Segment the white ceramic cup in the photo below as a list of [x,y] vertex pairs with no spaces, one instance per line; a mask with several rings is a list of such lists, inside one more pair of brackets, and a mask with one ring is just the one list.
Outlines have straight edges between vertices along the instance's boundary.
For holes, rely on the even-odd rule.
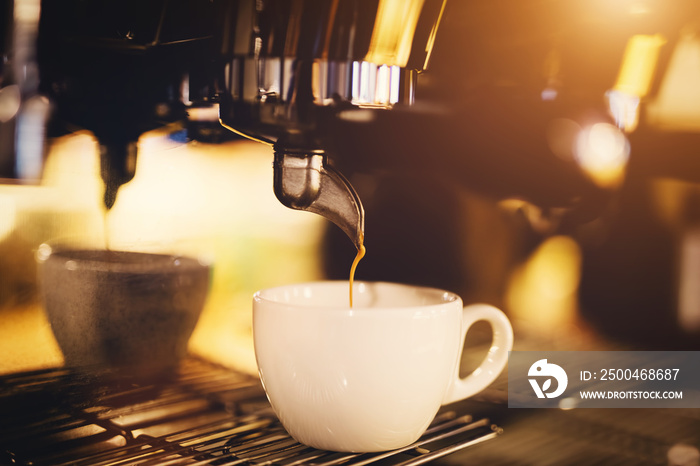
[[[349,307],[347,281],[297,284],[262,290],[254,295],[254,340],[256,357],[262,382],[273,409],[290,435],[300,442],[318,449],[359,452],[381,451],[403,447],[415,441],[423,434],[442,405],[464,399],[478,393],[492,383],[504,368],[513,342],[512,328],[506,316],[499,309],[478,303],[464,308],[460,296],[442,290],[382,282],[357,282],[354,289],[354,308]],[[470,375],[460,379],[459,368],[466,335],[471,324],[482,320],[490,323],[493,330],[493,344],[481,365]]]

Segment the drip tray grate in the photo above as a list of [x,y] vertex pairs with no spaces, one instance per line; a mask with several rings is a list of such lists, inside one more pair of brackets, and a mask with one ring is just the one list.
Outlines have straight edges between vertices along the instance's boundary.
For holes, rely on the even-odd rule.
[[0,376],[0,463],[43,465],[152,465],[186,464],[199,465],[361,465],[374,463],[416,465],[425,463],[498,436],[500,429],[487,421],[451,411],[441,412],[425,434],[417,442],[402,449],[380,453],[350,454],[317,450],[298,443],[287,434],[273,413],[258,379],[198,360],[187,359],[177,373],[167,379],[149,382],[115,377],[109,373],[76,373],[63,368]]

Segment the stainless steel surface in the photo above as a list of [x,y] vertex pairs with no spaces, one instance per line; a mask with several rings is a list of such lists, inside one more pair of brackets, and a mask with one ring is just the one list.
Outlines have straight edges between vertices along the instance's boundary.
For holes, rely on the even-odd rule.
[[441,465],[487,464],[492,465],[652,465],[685,464],[671,462],[677,449],[692,453],[700,443],[700,409],[645,409],[513,410],[504,404],[507,381],[505,377],[477,398],[446,406],[420,441],[399,450],[372,454],[352,454],[321,451],[300,445],[288,436],[274,416],[257,379],[194,359],[188,359],[175,377],[158,381],[116,380],[108,378],[109,373],[77,374],[63,368],[7,375],[0,378],[0,464],[73,465],[181,464],[310,465],[416,465],[430,462]]
[[175,464],[256,465],[341,465],[388,464],[414,465],[423,464],[489,440],[502,432],[485,418],[474,420],[467,414],[451,411],[441,412],[421,439],[407,447],[383,453],[353,454],[322,451],[301,445],[288,436],[272,412],[258,379],[227,370],[191,358],[170,378],[150,381],[110,378],[110,372],[76,373],[60,369],[14,374],[0,378],[0,463],[24,464],[121,465]]
[[447,458],[440,464],[451,465],[478,464],[498,466],[586,466],[590,465],[663,466],[695,463],[678,463],[670,461],[673,451],[683,446],[696,453],[700,444],[700,409],[577,409],[565,411],[558,409],[517,410],[488,403],[480,404],[473,401],[460,408],[475,413],[488,412],[491,419],[503,427],[504,433],[496,442],[477,446],[466,454],[458,454]]

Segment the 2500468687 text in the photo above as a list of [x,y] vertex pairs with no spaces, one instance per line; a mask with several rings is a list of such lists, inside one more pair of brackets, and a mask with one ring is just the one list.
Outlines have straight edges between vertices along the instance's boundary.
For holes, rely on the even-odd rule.
[[672,381],[677,380],[680,369],[676,368],[638,369],[640,368],[630,369],[618,369],[604,368],[597,371],[588,371],[586,370],[580,371],[580,380],[586,381],[589,380],[612,381]]

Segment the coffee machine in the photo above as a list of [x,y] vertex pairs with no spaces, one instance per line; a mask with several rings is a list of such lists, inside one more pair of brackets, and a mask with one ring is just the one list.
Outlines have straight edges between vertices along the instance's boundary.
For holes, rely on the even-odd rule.
[[[190,138],[209,137],[220,129],[217,122],[237,133],[275,147],[274,192],[285,206],[317,213],[336,223],[358,246],[364,230],[362,205],[350,182],[330,163],[327,127],[335,120],[365,118],[362,114],[413,103],[417,74],[426,68],[445,2],[435,0],[404,2],[380,1],[214,2],[197,0],[185,2],[44,2],[30,5],[34,9],[10,31],[4,43],[10,65],[4,68],[5,82],[21,79],[21,106],[12,122],[20,135],[22,118],[32,96],[41,96],[44,106],[32,159],[40,168],[43,137],[51,137],[81,128],[91,131],[99,141],[101,172],[105,185],[104,204],[108,211],[115,204],[119,187],[134,178],[138,138],[144,132],[172,121],[189,120]],[[25,144],[26,137],[3,137],[4,178],[38,178],[41,169],[21,170],[29,156],[17,144]],[[6,13],[15,18],[31,7],[19,2],[7,2]]]
[[[139,134],[174,121],[187,121],[190,139],[221,139],[222,127],[274,148],[274,193],[285,206],[322,215],[340,227],[357,247],[364,232],[364,215],[361,199],[338,167],[443,173],[463,184],[495,190],[498,197],[521,196],[549,206],[569,206],[584,198],[594,198],[592,185],[571,163],[564,163],[541,146],[529,161],[542,167],[545,183],[516,176],[520,168],[478,154],[457,159],[446,157],[444,163],[424,163],[425,141],[455,141],[454,109],[421,106],[420,94],[446,4],[443,0],[264,1],[219,1],[81,2],[5,2],[5,23],[15,25],[5,29],[3,79],[6,95],[17,95],[18,110],[3,125],[3,178],[40,178],[45,139],[80,129],[89,129],[99,142],[105,206],[108,210],[115,204],[119,188],[134,177]],[[500,177],[510,181],[489,183],[484,178]],[[456,85],[447,81],[443,93]],[[31,111],[35,118],[23,117]]]

